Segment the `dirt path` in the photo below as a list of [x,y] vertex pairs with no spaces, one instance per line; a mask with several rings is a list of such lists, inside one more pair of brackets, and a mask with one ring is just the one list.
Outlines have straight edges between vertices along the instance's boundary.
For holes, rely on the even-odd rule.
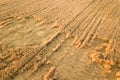
[[0,0],[0,80],[120,80],[120,23],[120,0]]

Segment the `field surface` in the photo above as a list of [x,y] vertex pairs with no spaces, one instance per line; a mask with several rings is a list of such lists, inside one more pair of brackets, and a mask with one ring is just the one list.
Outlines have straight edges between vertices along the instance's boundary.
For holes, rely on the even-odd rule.
[[120,0],[0,0],[0,80],[120,80]]

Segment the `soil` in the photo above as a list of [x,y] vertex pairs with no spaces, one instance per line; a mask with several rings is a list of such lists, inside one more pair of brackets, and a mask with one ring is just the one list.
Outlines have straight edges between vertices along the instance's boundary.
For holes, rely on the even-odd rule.
[[0,80],[120,80],[120,0],[0,0]]

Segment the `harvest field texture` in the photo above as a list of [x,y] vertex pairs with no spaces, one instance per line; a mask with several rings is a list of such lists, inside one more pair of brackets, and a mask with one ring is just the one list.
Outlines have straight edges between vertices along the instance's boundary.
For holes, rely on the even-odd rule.
[[0,0],[0,80],[120,80],[120,0]]

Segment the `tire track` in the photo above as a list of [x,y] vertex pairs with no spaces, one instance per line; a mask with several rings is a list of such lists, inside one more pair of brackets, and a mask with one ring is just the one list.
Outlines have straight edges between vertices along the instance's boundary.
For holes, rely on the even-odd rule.
[[[85,31],[83,31],[81,36],[77,39],[77,43],[75,44],[78,44],[77,47],[80,47],[81,44],[85,44],[84,41],[86,37],[89,33],[89,31],[92,26],[88,26],[94,24],[94,20],[96,21],[95,19],[99,13],[99,12],[98,10],[94,16],[96,17],[92,18],[94,19],[92,20],[91,21],[87,26],[88,27],[83,30]],[[107,5],[102,6],[105,7]],[[102,9],[101,7],[100,10]],[[108,3],[109,3],[109,2],[108,1]],[[98,7],[99,7],[99,6],[98,5]],[[94,29],[94,28],[93,27],[93,29]]]
[[[22,29],[22,27],[19,29],[15,30],[15,31],[10,33],[7,35],[4,36],[6,37],[8,36],[11,35],[11,33],[13,34],[17,32],[17,31]],[[52,5],[47,5],[49,6],[53,5],[51,4]],[[44,8],[43,7],[43,9],[44,9]],[[30,25],[29,24],[29,26],[30,26]],[[31,26],[32,26],[32,25],[31,24]]]
[[[50,55],[47,56],[50,56],[51,55],[51,53],[52,53],[58,49],[65,40],[64,39],[60,42],[57,41],[56,43],[60,43],[53,49],[54,50],[50,53]],[[50,43],[51,45],[48,45],[51,47],[52,45],[53,44],[55,44],[55,42],[53,39],[53,43]],[[61,35],[57,36],[59,37]],[[48,49],[50,48],[48,47],[47,47]],[[42,51],[43,53],[45,52],[43,51]],[[48,58],[44,58],[46,59]],[[64,34],[63,33],[63,35],[64,35]],[[61,40],[61,37],[60,38]],[[55,39],[56,39],[56,38],[55,37]],[[47,60],[45,60],[45,61],[46,61]],[[57,39],[58,39],[58,38],[57,38]]]
[[[83,32],[86,31],[83,35],[84,39],[82,43],[83,47],[89,40],[91,40],[97,31],[101,30],[98,28],[102,22],[106,20],[106,18],[104,18],[104,14],[107,14],[109,11],[107,11],[105,4],[106,5],[108,5],[107,2],[101,3],[102,1],[100,2],[102,6],[102,7],[101,6],[99,7],[99,6],[95,9],[99,8],[98,12],[97,14],[96,12],[97,10],[92,10],[91,11],[90,7],[94,8],[93,7],[92,5],[96,3],[97,5],[101,5],[97,3],[99,3],[99,0],[95,1],[95,0],[94,1],[90,3],[87,7],[83,8],[83,10],[81,11],[72,19],[64,26],[60,29],[60,31],[55,33],[54,35],[50,35],[47,39],[47,40],[42,43],[38,50],[37,49],[35,53],[34,50],[27,53],[23,53],[26,54],[18,59],[16,59],[13,57],[17,55],[10,55],[10,54],[4,57],[5,60],[6,58],[6,61],[9,61],[10,56],[12,59],[8,63],[12,62],[12,65],[8,66],[0,71],[0,79],[5,80],[3,79],[8,79],[14,77],[19,74],[22,69],[24,73],[25,72],[27,71],[26,69],[30,70],[31,68],[34,69],[32,73],[30,74],[34,74],[35,71],[39,68],[43,67],[48,60],[54,55],[55,55],[54,53],[58,51],[60,51],[65,47],[64,43],[65,45],[70,39],[71,35],[78,35],[75,33],[79,33],[80,39],[81,37],[79,31],[82,23],[86,21],[89,21],[89,17],[90,19],[91,20],[87,27],[87,29],[85,29],[86,26],[84,26],[84,29]],[[63,53],[63,58],[61,58],[62,61],[67,54],[68,53]],[[101,14],[100,10],[102,10],[106,11],[108,12],[107,13],[103,13]],[[95,21],[94,27],[90,26],[89,25],[89,24],[93,24]],[[46,11],[50,9],[50,8],[45,8],[44,10]],[[90,10],[84,15],[84,14],[87,9]],[[101,9],[104,6],[105,6],[105,10],[103,9]],[[66,47],[69,48],[71,49],[71,47],[69,46]],[[95,13],[93,14],[92,15],[92,11]],[[34,13],[34,14],[38,14],[39,12],[38,13]],[[92,16],[94,16],[93,20],[92,17]],[[60,63],[58,60],[58,64]],[[73,9],[76,8],[75,6]],[[96,18],[99,17],[100,15],[100,18]],[[50,7],[52,8],[53,7],[55,6]],[[65,11],[67,9],[66,7]],[[83,13],[84,16],[82,16]],[[97,21],[94,20],[98,19],[97,20]],[[108,3],[110,2],[109,0]],[[112,9],[114,8],[113,6]],[[48,12],[47,14],[49,14]],[[64,18],[66,18],[65,16]],[[90,28],[90,32],[89,30]],[[84,36],[85,34],[85,38]],[[67,11],[66,12],[67,14]],[[103,18],[105,19],[102,19]],[[62,49],[61,48],[62,46]],[[19,62],[21,63],[18,63]]]
[[[62,59],[65,59],[63,58],[68,54],[65,54],[65,56],[64,55]],[[57,50],[57,51],[62,52],[62,49],[61,51]],[[62,48],[64,47],[62,46],[61,44]],[[49,60],[48,58],[47,60]],[[63,42],[63,44],[64,44],[64,43]],[[64,51],[64,50],[63,49],[63,51]],[[50,55],[50,57],[51,57],[51,56]],[[61,60],[60,61],[61,63]],[[58,64],[59,66],[59,63]]]
[[[79,23],[78,27],[77,26],[75,30],[76,30],[76,32],[74,31],[74,32],[72,36],[75,36],[77,34],[78,36],[77,37],[76,36],[72,44],[72,45],[75,44],[76,41],[77,41],[79,35],[81,35],[84,32],[85,33],[85,31],[84,30],[86,30],[86,26],[88,26],[89,24],[91,24],[92,19],[93,20],[93,18],[92,17],[96,16],[98,12],[100,11],[102,8],[99,6],[102,5],[102,1],[101,2],[99,2],[99,5],[96,6],[96,7],[93,9],[93,11],[91,11],[90,15],[88,15],[82,23]],[[82,30],[83,32],[80,32],[79,30]],[[105,3],[104,0],[103,3]],[[92,12],[94,12],[93,14]],[[96,9],[98,9],[96,10]],[[88,22],[89,21],[89,23]],[[109,3],[109,2],[108,2]],[[106,3],[107,4],[107,3]],[[104,5],[105,6],[105,5]],[[90,19],[90,20],[89,20]],[[87,21],[88,20],[88,21]],[[87,23],[86,22],[87,22]],[[79,28],[79,29],[78,29]]]
[[[8,36],[13,34],[16,33],[18,30],[22,30],[20,28],[19,29],[17,29],[13,32],[12,33],[8,33],[8,35],[4,35],[7,37]],[[32,25],[30,25],[31,27]],[[52,5],[52,4],[51,4]],[[49,6],[49,5],[48,6]],[[22,28],[22,27],[21,28]]]
[[[18,30],[19,30],[19,29],[18,28]],[[14,33],[15,33],[15,32],[14,31]]]
[[[95,27],[92,28],[88,34],[86,38],[80,47],[82,48],[85,44],[86,43],[90,40],[91,36],[92,38],[93,36],[98,29],[98,28],[103,21],[104,15],[107,13],[103,13],[102,16],[100,14],[101,18],[99,19],[95,19],[99,21],[94,23],[96,23]],[[104,12],[111,11],[109,9]],[[96,26],[97,26],[97,27],[96,28]]]
[[[13,73],[12,74],[14,75],[16,71],[17,73],[17,70],[18,70],[24,66],[24,65],[28,63],[27,62],[29,62],[31,59],[32,58],[36,55],[34,53],[34,55],[30,55],[28,58],[27,56],[27,61],[25,60],[23,58],[22,60],[24,60],[24,64],[23,62],[22,65],[18,66],[17,69],[14,70],[15,69],[12,69]],[[51,41],[52,41],[54,37],[53,35],[53,38],[50,38],[47,43],[46,41],[43,45],[44,47],[44,45],[48,45],[50,40]],[[59,33],[55,34],[55,36],[61,33],[57,32]],[[37,52],[35,53],[37,54],[40,50],[41,52],[41,49]],[[73,20],[74,20],[74,19],[73,18]],[[69,23],[68,22],[68,24],[69,24]],[[42,47],[42,49],[43,49],[43,48]],[[10,69],[10,71],[11,71],[11,70]],[[11,74],[11,76],[12,76],[12,75]],[[22,62],[22,61],[21,61],[21,62]]]
[[[46,64],[45,63],[48,59],[49,60],[50,57],[57,51],[58,51],[58,50],[61,46],[61,45],[65,43],[66,39],[68,39],[69,38],[65,38],[65,39],[62,39],[64,40],[60,42],[62,43],[56,42],[59,43],[54,49],[51,53],[50,52],[47,58],[46,57],[44,63],[42,63],[40,66],[43,64]],[[50,44],[54,44],[55,41],[52,41],[54,42]],[[52,46],[50,45],[49,45],[50,47]],[[72,31],[71,34],[73,33]],[[69,37],[70,37],[70,36],[69,35]],[[61,38],[60,37],[60,39],[61,39]],[[49,47],[48,48],[49,50]],[[44,54],[44,51],[43,52]],[[49,52],[49,51],[48,50],[48,52]]]
[[[104,23],[109,17],[110,19],[110,12],[111,14],[116,7],[116,5],[114,5],[114,7],[113,5],[111,9],[109,9],[105,14],[108,16],[103,17],[103,19],[101,23]],[[93,33],[93,37],[90,38],[88,42],[93,41],[91,40],[95,40],[94,39],[97,34],[97,33],[100,29],[101,28],[97,28],[97,30]],[[101,25],[103,24],[99,25],[100,26],[104,27]]]
[[[52,40],[49,41],[52,41],[53,40],[53,42],[55,38],[58,37],[59,33],[58,32],[58,36],[57,34],[56,36],[52,38]],[[43,45],[47,45],[48,47],[49,43],[50,42],[45,42]],[[67,27],[69,25],[68,23]]]

